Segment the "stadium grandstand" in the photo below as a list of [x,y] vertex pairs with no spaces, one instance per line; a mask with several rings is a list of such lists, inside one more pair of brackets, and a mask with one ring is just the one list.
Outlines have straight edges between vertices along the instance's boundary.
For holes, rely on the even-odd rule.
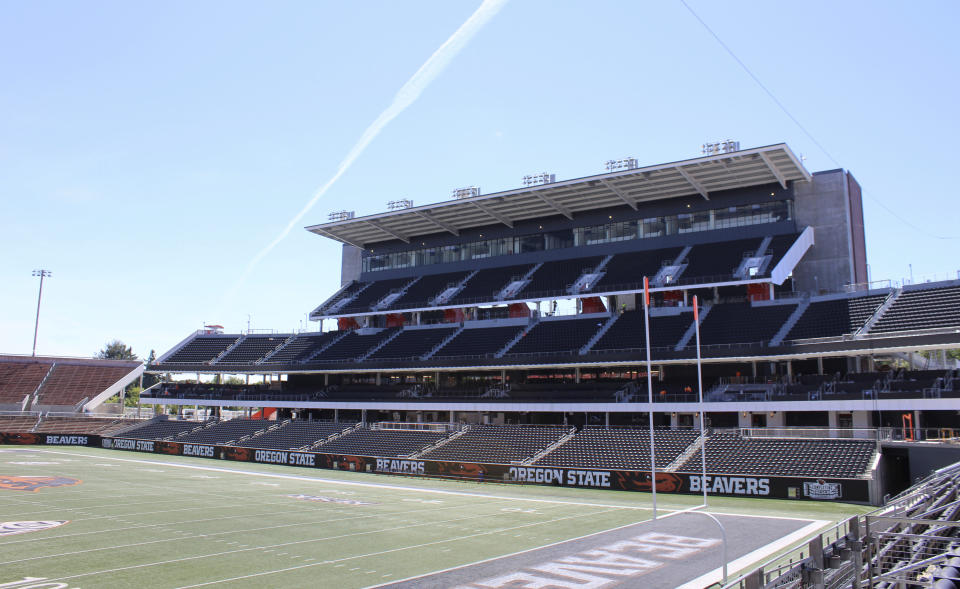
[[140,361],[0,355],[0,411],[29,412],[89,412],[95,410],[105,401],[138,380],[145,368]]
[[[627,475],[657,468],[657,486],[693,492],[710,482],[693,477],[703,466],[716,480],[711,492],[756,495],[759,487],[722,486],[730,476],[772,482],[770,496],[844,499],[880,504],[884,495],[901,491],[931,467],[956,460],[957,400],[960,396],[960,369],[944,352],[960,346],[960,278],[928,283],[868,282],[860,185],[846,169],[810,173],[786,144],[714,153],[690,160],[624,169],[566,181],[548,181],[490,195],[458,190],[450,201],[359,217],[349,214],[307,230],[342,244],[341,288],[315,306],[309,317],[326,329],[316,331],[225,333],[217,326],[191,333],[145,369],[163,379],[140,395],[140,403],[160,408],[161,416],[140,422],[91,423],[88,432],[179,449],[203,444],[232,457],[244,449],[274,449],[340,457],[335,463],[381,472],[377,457],[416,461],[423,474],[510,478],[561,467],[622,471],[621,488],[639,489]],[[139,374],[132,365],[110,383],[94,377],[110,364],[26,358],[0,362],[0,392],[12,410],[94,406]],[[6,418],[4,431],[24,435],[54,430],[55,422],[41,416]],[[808,492],[804,478],[818,480],[837,494]],[[206,421],[165,418],[191,408]],[[226,384],[224,376],[240,376],[242,384]],[[231,410],[245,419],[221,419]]]

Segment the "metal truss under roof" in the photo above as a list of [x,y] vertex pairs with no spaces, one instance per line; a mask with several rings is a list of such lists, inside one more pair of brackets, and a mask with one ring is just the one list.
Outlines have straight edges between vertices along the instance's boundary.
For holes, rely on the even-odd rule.
[[371,244],[395,240],[408,242],[420,236],[446,232],[459,236],[460,231],[498,224],[513,227],[515,222],[558,215],[573,219],[577,213],[626,205],[636,210],[640,203],[696,195],[709,200],[711,192],[776,183],[786,188],[789,181],[811,179],[811,175],[787,145],[781,144],[557,182],[497,193],[466,198],[310,226],[306,230],[344,243],[364,248]]

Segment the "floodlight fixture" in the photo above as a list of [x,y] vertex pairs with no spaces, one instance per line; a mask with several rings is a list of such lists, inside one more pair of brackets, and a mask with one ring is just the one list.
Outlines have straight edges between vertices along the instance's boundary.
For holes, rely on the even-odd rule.
[[408,209],[413,207],[413,200],[409,199],[400,199],[398,200],[389,201],[387,204],[389,210],[399,210]]
[[38,330],[40,306],[42,298],[42,294],[43,278],[52,276],[52,272],[44,269],[40,269],[32,271],[32,276],[36,277],[40,277],[40,281],[38,297],[38,301],[35,324],[35,328],[32,352],[32,356],[36,356],[36,347]]
[[480,195],[480,187],[476,186],[468,186],[466,187],[460,188],[452,190],[452,197],[455,199],[463,199],[468,198],[475,197]]
[[523,186],[532,186],[549,184],[555,182],[556,176],[553,174],[546,172],[535,174],[523,176]]
[[606,169],[610,172],[625,170],[630,170],[638,168],[638,162],[636,158],[629,157],[616,160],[609,160],[605,163]]
[[342,210],[331,212],[328,216],[329,221],[342,221],[352,219],[355,217],[355,211]]

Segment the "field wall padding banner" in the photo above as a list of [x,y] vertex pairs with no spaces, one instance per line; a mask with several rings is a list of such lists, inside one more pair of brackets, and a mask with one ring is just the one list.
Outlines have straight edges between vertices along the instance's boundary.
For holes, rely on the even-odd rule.
[[[652,489],[650,472],[602,469],[528,466],[328,454],[302,451],[260,449],[80,434],[22,433],[0,433],[0,444],[27,445],[68,445],[101,447],[109,449],[219,459],[234,461],[375,473],[421,476],[491,482],[515,483],[647,492]],[[702,494],[705,486],[708,495],[835,501],[869,502],[869,480],[710,474],[705,476],[690,473],[656,472],[656,487],[658,492],[669,493]]]

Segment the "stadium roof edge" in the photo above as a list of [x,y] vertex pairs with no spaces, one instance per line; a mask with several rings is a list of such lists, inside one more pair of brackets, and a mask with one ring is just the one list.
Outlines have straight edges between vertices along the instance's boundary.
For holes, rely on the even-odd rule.
[[420,206],[309,226],[308,231],[363,249],[369,244],[396,240],[407,241],[423,235],[447,232],[457,235],[463,230],[498,224],[513,226],[514,222],[561,214],[570,218],[580,212],[625,205],[635,209],[639,203],[695,195],[708,199],[711,192],[774,183],[786,187],[788,181],[801,180],[810,181],[812,177],[800,160],[785,143],[601,174]]

